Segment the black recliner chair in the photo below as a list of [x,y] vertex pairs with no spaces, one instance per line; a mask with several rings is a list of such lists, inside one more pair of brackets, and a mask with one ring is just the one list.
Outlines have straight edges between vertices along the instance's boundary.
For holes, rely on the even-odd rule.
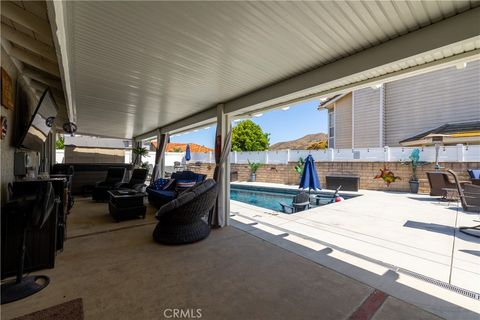
[[11,201],[7,205],[9,210],[14,210],[23,215],[23,230],[21,246],[18,255],[18,266],[16,279],[6,282],[1,285],[1,304],[12,302],[25,298],[45,288],[50,282],[49,277],[42,275],[31,275],[23,276],[26,247],[26,239],[29,231],[42,228],[52,212],[58,208],[59,198],[55,198],[53,187],[51,182],[46,182],[38,189],[36,194],[28,197],[24,197]]
[[98,182],[97,183],[92,193],[92,200],[99,201],[104,201],[109,199],[108,191],[114,190],[119,183],[123,182],[124,177],[126,172],[126,168],[116,167],[110,167],[107,172],[107,176],[104,181]]
[[147,178],[148,174],[148,170],[146,169],[133,169],[132,174],[129,182],[125,182],[119,183],[115,185],[115,189],[132,189],[137,191],[141,191],[142,187],[146,187],[145,182]]

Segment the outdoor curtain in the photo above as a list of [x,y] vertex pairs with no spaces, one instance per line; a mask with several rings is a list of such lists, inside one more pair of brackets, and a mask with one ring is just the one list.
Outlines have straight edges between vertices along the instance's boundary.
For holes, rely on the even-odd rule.
[[161,165],[165,156],[165,152],[167,144],[169,139],[168,134],[161,134],[160,137],[159,142],[158,140],[157,145],[155,157],[155,164],[152,173],[151,181],[152,183],[163,176],[163,174],[162,170],[163,166]]
[[217,186],[219,191],[214,209],[210,212],[208,222],[211,227],[221,227],[225,226],[226,221],[225,210],[226,206],[225,201],[225,181],[223,178],[226,173],[226,162],[228,161],[230,152],[231,144],[231,131],[230,129],[225,138],[225,143],[222,150],[220,150],[221,141],[221,137],[219,132],[219,128],[217,127],[216,141],[215,156],[215,162],[216,164],[214,172],[214,179],[217,183]]

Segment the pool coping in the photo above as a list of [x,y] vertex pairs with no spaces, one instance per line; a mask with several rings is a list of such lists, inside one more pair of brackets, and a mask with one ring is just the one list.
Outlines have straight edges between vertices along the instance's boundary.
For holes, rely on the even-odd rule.
[[[263,189],[285,190],[289,190],[305,191],[301,189],[296,185],[281,185],[268,183],[248,182],[231,182],[229,186],[248,187]],[[361,196],[365,193],[361,191],[344,191],[340,190],[339,192],[344,195],[354,197]],[[321,194],[327,192],[332,193],[336,190],[330,189],[320,189],[320,191],[311,191],[311,194]]]

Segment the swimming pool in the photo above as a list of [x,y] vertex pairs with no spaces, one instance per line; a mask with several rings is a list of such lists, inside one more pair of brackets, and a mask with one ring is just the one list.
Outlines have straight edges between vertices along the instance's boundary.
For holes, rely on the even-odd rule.
[[[291,204],[294,196],[301,192],[297,189],[285,189],[265,187],[244,185],[235,185],[231,184],[230,199],[253,205],[272,210],[281,212],[282,208],[279,203],[283,202],[287,204]],[[333,196],[333,192],[312,192],[312,195],[319,195],[318,206],[315,200],[311,201],[312,208],[324,205],[331,203]],[[341,193],[340,195],[346,200],[355,196],[352,195],[348,195]]]

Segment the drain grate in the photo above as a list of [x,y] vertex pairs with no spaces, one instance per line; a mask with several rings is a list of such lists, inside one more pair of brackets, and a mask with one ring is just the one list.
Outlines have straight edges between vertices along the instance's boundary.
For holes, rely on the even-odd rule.
[[436,279],[408,270],[401,268],[400,268],[396,270],[396,271],[410,276],[421,280],[435,285],[462,295],[473,299],[480,300],[480,294],[466,289],[461,288],[456,286]]

